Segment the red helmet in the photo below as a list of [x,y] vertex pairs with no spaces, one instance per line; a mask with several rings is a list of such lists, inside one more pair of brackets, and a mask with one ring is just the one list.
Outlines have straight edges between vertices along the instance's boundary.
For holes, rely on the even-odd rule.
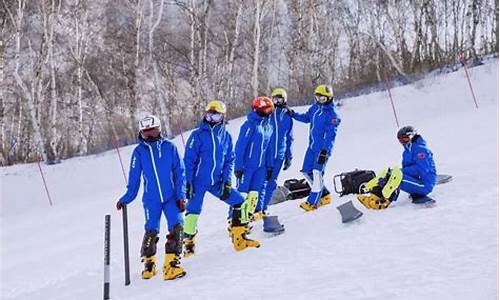
[[258,115],[266,117],[272,114],[272,113],[274,109],[274,105],[270,97],[265,96],[261,96],[254,99],[252,103],[252,108]]

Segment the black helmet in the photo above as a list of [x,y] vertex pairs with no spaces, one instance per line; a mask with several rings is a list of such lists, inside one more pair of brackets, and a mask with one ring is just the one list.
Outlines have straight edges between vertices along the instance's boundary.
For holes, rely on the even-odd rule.
[[417,135],[417,132],[413,126],[404,126],[398,130],[397,135],[398,140],[403,144],[406,144],[410,142],[415,135]]

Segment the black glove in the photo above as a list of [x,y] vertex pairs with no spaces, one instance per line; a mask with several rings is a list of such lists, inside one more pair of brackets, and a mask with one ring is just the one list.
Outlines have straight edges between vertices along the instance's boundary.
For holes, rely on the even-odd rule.
[[273,175],[273,169],[267,169],[266,174],[266,180],[271,180]]
[[295,111],[293,109],[286,107],[286,112],[288,115],[292,117],[295,113]]
[[287,159],[289,158],[285,159],[283,167],[283,171],[284,170],[290,169],[289,168],[291,165],[291,159]]
[[220,196],[220,200],[224,201],[228,199],[230,197],[231,191],[232,185],[231,187],[231,182],[227,182],[223,185],[222,190]]
[[185,201],[184,199],[180,199],[176,201],[176,203],[178,207],[180,212],[184,212],[185,210]]
[[243,176],[243,171],[239,170],[235,170],[234,173],[234,174],[237,179],[241,179]]
[[121,210],[124,206],[125,208],[125,205],[119,201],[117,201],[116,206],[117,210]]
[[188,199],[192,199],[194,196],[194,189],[190,183],[187,183],[186,186],[186,198]]
[[326,149],[322,149],[320,153],[317,160],[317,163],[322,165],[325,164],[326,161],[328,157],[327,155],[327,151]]

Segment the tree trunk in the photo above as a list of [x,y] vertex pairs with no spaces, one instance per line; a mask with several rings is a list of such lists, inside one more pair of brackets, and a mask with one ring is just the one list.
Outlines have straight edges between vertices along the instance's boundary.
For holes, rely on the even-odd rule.
[[259,89],[258,82],[259,76],[258,72],[259,68],[260,42],[261,36],[260,20],[261,8],[261,0],[256,0],[254,28],[254,51],[253,60],[252,83],[252,93],[254,97],[258,97],[258,87]]

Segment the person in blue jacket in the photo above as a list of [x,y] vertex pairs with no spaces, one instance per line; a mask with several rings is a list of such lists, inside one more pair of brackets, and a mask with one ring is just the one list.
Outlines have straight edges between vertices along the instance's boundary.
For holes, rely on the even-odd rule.
[[323,182],[323,175],[325,170],[325,166],[332,152],[337,130],[341,120],[336,112],[333,101],[333,90],[331,86],[327,85],[320,85],[314,90],[314,95],[316,103],[311,106],[306,113],[301,114],[290,110],[291,115],[293,119],[306,123],[310,123],[309,132],[309,140],[308,147],[306,151],[301,171],[311,184],[311,192],[307,200],[299,205],[301,208],[307,211],[311,211],[316,209],[331,202],[331,197]]
[[256,97],[252,103],[252,111],[247,115],[247,119],[240,128],[239,136],[235,146],[235,169],[234,173],[237,180],[237,189],[245,198],[249,205],[249,215],[253,217],[258,201],[259,193],[262,189],[266,179],[271,179],[272,175],[273,161],[268,160],[266,155],[271,139],[272,131],[272,127],[269,123],[269,116],[273,113],[274,107],[272,100],[268,97]]
[[208,192],[231,206],[233,213],[231,232],[234,248],[239,251],[249,247],[260,247],[259,242],[246,238],[245,226],[248,222],[248,211],[241,208],[245,200],[238,191],[232,188],[231,179],[234,162],[234,155],[232,138],[226,129],[224,122],[226,107],[222,101],[210,101],[206,107],[204,117],[198,128],[192,132],[187,142],[184,158],[186,169],[187,204],[184,231],[184,256],[187,257],[195,254],[195,236],[197,232],[197,222],[202,210],[204,196]]
[[[373,209],[386,209],[392,202],[397,200],[400,190],[407,192],[415,203],[423,203],[432,199],[425,197],[431,193],[436,183],[436,169],[433,157],[433,153],[428,149],[425,141],[421,135],[419,135],[413,126],[405,126],[398,130],[397,137],[404,149],[402,155],[402,168],[397,168],[387,169],[373,179],[373,187],[367,182],[368,195],[359,195],[358,199],[365,207]],[[385,189],[387,191],[386,195],[382,195]]]
[[116,204],[118,211],[131,202],[137,197],[142,175],[144,184],[142,201],[145,214],[145,232],[141,249],[141,254],[144,267],[142,274],[142,279],[148,279],[156,275],[156,244],[159,240],[158,235],[160,231],[160,221],[162,213],[166,216],[169,232],[165,246],[165,259],[163,269],[164,280],[170,280],[182,277],[187,273],[180,265],[180,256],[182,252],[183,213],[185,205],[185,180],[184,165],[174,144],[161,136],[161,126],[160,121],[156,116],[150,115],[139,121],[139,143],[133,151],[131,159],[127,191]]
[[275,109],[270,118],[270,123],[272,127],[272,134],[267,153],[267,160],[271,162],[272,168],[272,174],[268,180],[266,180],[264,189],[259,193],[259,200],[254,217],[255,221],[259,220],[266,215],[272,195],[277,186],[277,179],[281,169],[286,170],[291,166],[292,158],[293,126],[293,120],[288,113],[287,102],[287,92],[282,88],[277,88],[272,91],[272,99]]

